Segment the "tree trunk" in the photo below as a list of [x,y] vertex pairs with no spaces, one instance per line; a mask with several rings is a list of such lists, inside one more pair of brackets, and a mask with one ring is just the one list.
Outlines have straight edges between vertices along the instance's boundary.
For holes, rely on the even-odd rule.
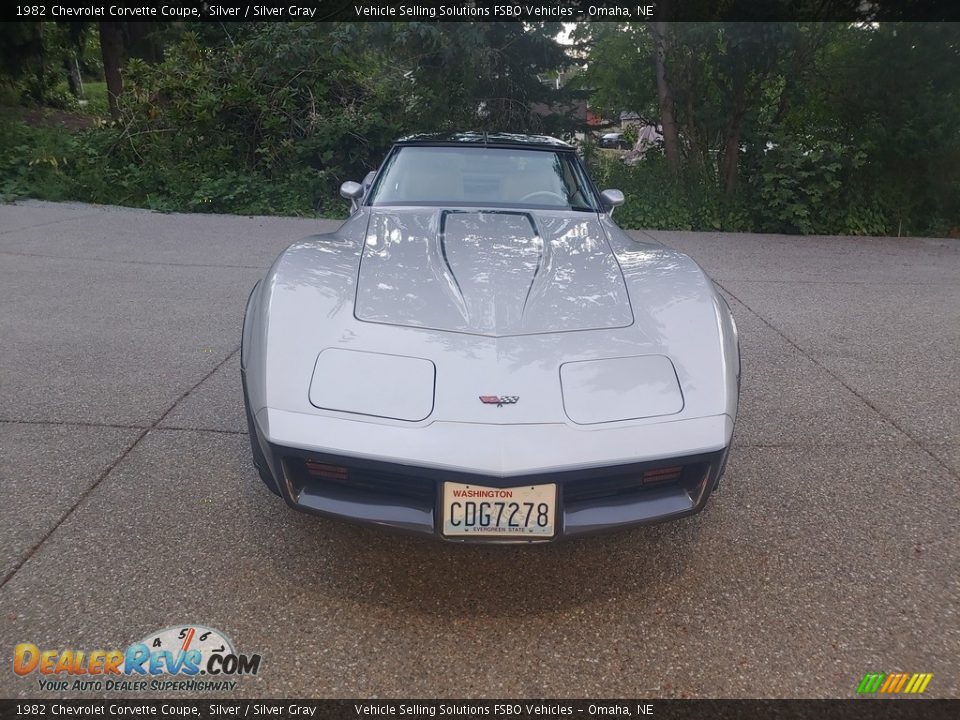
[[685,140],[685,159],[687,164],[692,167],[702,175],[707,165],[709,147],[703,133],[697,126],[697,116],[693,98],[701,98],[699,78],[695,78],[696,68],[688,68],[688,72],[681,81],[685,90],[683,94],[684,100],[685,122],[678,122],[678,133],[682,130]]
[[735,194],[738,178],[740,135],[740,128],[738,127],[729,131],[725,140],[721,159],[720,176],[724,195],[729,198]]
[[720,161],[719,174],[724,195],[729,198],[735,194],[737,184],[740,154],[740,146],[743,123],[746,112],[746,88],[743,79],[734,79],[734,87],[732,101],[732,111],[725,132],[725,137]]
[[77,60],[75,55],[71,54],[63,60],[68,79],[68,83],[71,94],[78,99],[83,99],[84,95],[83,89],[82,80]]
[[99,31],[109,106],[111,116],[114,120],[118,120],[120,116],[118,98],[122,90],[122,79],[120,71],[122,59],[123,44],[121,22],[99,22]]
[[667,22],[657,21],[652,24],[655,47],[655,58],[657,90],[663,136],[667,163],[670,170],[675,177],[679,175],[680,169],[680,157],[678,127],[676,121],[673,93],[670,87],[666,66],[667,46]]

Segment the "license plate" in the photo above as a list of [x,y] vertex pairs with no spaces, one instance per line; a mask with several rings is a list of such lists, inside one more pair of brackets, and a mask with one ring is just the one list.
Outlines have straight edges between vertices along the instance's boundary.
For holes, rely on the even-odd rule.
[[557,486],[553,484],[500,488],[445,482],[443,486],[442,513],[443,534],[447,536],[526,537],[545,538],[554,536]]

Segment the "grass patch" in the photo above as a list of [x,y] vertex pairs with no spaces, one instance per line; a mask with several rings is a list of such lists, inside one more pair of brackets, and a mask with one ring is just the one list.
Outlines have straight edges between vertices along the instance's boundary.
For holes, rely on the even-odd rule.
[[107,89],[106,83],[102,81],[94,82],[93,81],[87,82],[85,81],[83,85],[85,98],[87,100],[87,104],[83,110],[88,114],[99,116],[105,116],[109,113]]

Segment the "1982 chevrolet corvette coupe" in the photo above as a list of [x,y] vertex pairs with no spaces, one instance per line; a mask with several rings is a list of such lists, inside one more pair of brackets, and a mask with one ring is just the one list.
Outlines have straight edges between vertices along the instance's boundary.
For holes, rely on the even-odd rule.
[[737,333],[729,307],[705,273],[686,256],[656,243],[633,240],[612,222],[611,213],[624,199],[619,191],[598,192],[572,146],[549,137],[471,133],[446,136],[413,136],[395,143],[379,170],[361,183],[345,182],[340,194],[352,201],[352,216],[334,233],[306,238],[285,250],[249,296],[240,357],[253,460],[267,486],[294,508],[456,540],[540,541],[685,516],[701,510],[723,471],[737,410],[740,367]]

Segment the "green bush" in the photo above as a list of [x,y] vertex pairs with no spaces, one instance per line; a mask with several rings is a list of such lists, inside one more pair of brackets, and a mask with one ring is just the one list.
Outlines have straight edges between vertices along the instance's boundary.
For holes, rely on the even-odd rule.
[[341,181],[360,178],[377,162],[398,131],[390,111],[394,93],[385,77],[369,72],[363,52],[330,43],[330,31],[325,25],[261,24],[227,47],[207,47],[190,33],[168,49],[164,62],[154,65],[131,59],[126,68],[121,120],[72,135],[50,128],[31,128],[8,120],[0,130],[0,188],[6,197],[29,195],[51,199],[70,199],[175,210],[253,214],[343,214],[346,207],[336,192]]
[[32,196],[55,200],[72,199],[72,164],[77,152],[77,143],[74,137],[54,128],[30,128],[22,123],[11,120],[5,120],[0,123],[0,197],[7,201],[22,196]]
[[356,57],[335,54],[324,44],[322,29],[277,25],[261,26],[235,45],[222,48],[204,46],[190,33],[170,48],[163,62],[152,66],[135,60],[128,64],[120,125],[109,133],[98,131],[101,154],[109,169],[123,169],[123,189],[129,190],[137,204],[171,206],[193,211],[286,214],[341,213],[344,209],[335,191],[344,179],[361,177],[387,142],[381,138],[389,134],[379,102],[383,103],[382,88],[370,84],[355,66]]
[[806,138],[782,138],[765,152],[743,158],[741,187],[733,198],[724,197],[710,171],[697,173],[689,171],[679,179],[672,178],[662,155],[652,154],[635,166],[627,166],[615,158],[594,151],[587,154],[593,176],[600,187],[615,187],[624,191],[627,201],[617,212],[617,223],[629,228],[822,234],[881,235],[896,232],[881,191],[871,180],[864,150],[851,148],[835,142],[817,141]]
[[850,147],[834,141],[805,137],[780,139],[762,154],[749,174],[747,193],[751,210],[759,228],[764,231],[806,234],[883,234],[889,227],[876,190],[870,190],[862,172],[868,155],[864,149]]
[[[380,160],[394,138],[412,132],[465,129],[568,134],[576,120],[566,111],[543,117],[543,108],[567,106],[589,91],[592,109],[614,117],[625,107],[653,117],[659,112],[652,34],[643,24],[581,23],[573,34],[589,55],[585,73],[559,90],[540,80],[561,78],[570,62],[551,23],[263,23],[188,25],[182,23],[124,24],[124,84],[118,122],[109,121],[105,83],[86,82],[87,104],[81,105],[69,94],[66,69],[75,66],[87,79],[104,76],[96,23],[11,23],[0,35],[0,190],[6,198],[27,195],[205,212],[343,215],[346,205],[336,194],[342,180],[358,180]],[[621,164],[615,153],[584,143],[582,152],[600,185],[620,187],[628,196],[616,219],[627,227],[807,233],[942,235],[960,233],[960,103],[958,27],[950,23],[709,23],[673,27],[669,32],[681,172],[675,178],[657,153],[632,168]],[[738,177],[718,178],[717,151],[738,146]],[[76,133],[18,123],[26,122],[96,127]]]
[[752,229],[751,221],[739,200],[732,202],[724,200],[714,185],[707,178],[695,177],[678,181],[673,179],[662,156],[652,153],[637,165],[627,166],[615,156],[593,155],[590,159],[590,169],[595,181],[601,188],[614,188],[622,190],[626,197],[625,204],[615,212],[617,221],[622,227],[655,229],[747,231]]

